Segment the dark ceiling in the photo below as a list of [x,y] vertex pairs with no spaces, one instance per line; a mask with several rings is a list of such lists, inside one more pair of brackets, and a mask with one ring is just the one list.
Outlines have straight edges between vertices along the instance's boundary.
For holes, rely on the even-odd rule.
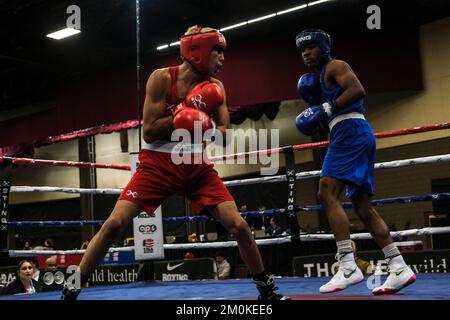
[[[136,0],[53,0],[0,0],[0,112],[45,100],[51,100],[58,85],[69,79],[103,72],[121,66],[134,66],[136,59]],[[382,27],[385,31],[402,33],[423,24],[449,15],[449,0],[396,0],[377,1],[355,0],[336,0],[331,2],[231,31],[225,33],[229,42],[234,44],[265,39],[285,37],[291,39],[303,28],[315,26],[335,31],[365,32],[366,9],[369,4],[380,4],[382,15]],[[196,24],[215,27],[222,27],[302,4],[311,1],[293,0],[193,0],[188,1],[154,0],[141,0],[141,53],[144,64],[152,59],[157,59],[163,55],[173,54],[176,49],[160,52],[155,50],[156,46],[174,41],[190,26]],[[66,8],[74,3],[81,8],[81,34],[61,41],[46,38],[45,35],[64,27],[67,17]]]

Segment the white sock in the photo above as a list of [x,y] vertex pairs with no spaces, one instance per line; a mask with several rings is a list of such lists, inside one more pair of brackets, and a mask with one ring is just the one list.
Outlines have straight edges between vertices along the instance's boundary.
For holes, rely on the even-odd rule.
[[392,243],[382,248],[382,250],[386,258],[391,258],[395,256],[399,256],[400,254],[400,252],[395,244],[396,243]]
[[395,270],[399,267],[403,267],[406,264],[400,252],[395,244],[396,243],[391,243],[383,248],[382,250],[386,258],[389,258],[389,266],[391,270]]
[[346,269],[354,269],[356,266],[355,260],[352,247],[351,240],[350,239],[346,240],[338,241],[336,242],[337,246],[339,265],[343,268]]

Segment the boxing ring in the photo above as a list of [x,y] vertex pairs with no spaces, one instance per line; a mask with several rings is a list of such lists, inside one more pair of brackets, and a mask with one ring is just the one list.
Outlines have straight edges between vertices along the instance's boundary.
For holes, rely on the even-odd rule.
[[[77,300],[256,300],[257,291],[251,279],[230,279],[228,280],[174,281],[137,282],[126,284],[84,288],[80,294]],[[294,300],[450,300],[450,293],[449,289],[450,275],[444,273],[426,274],[417,274],[417,279],[415,283],[396,294],[375,296],[367,288],[364,281],[345,290],[331,294],[319,294],[317,289],[331,278],[327,277],[315,278],[305,278],[295,277],[275,279],[279,292],[289,296]],[[62,294],[58,291],[26,295],[0,296],[0,300],[58,300]]]
[[[169,281],[136,282],[127,284],[92,287],[83,289],[79,297],[80,300],[249,300],[256,299],[257,291],[251,279],[231,279],[225,280]],[[375,296],[368,290],[366,281],[340,292],[331,294],[320,294],[318,288],[328,281],[330,277],[307,278],[301,277],[278,277],[276,281],[279,291],[295,300],[450,300],[450,276],[446,273],[418,273],[416,282],[395,295],[387,295]],[[8,158],[14,164],[84,167],[124,170],[130,170],[130,166],[118,165],[17,158]],[[66,193],[119,195],[122,189],[94,189],[51,187],[12,186],[10,192],[62,192]],[[376,169],[383,169],[450,162],[450,154],[444,154],[419,158],[397,160],[375,164]],[[8,221],[9,227],[18,228],[37,227],[100,226],[104,221],[96,220],[84,221]],[[409,204],[417,202],[450,199],[450,193],[434,193],[372,200],[372,205],[377,206],[388,204]],[[164,250],[208,248],[225,248],[238,246],[235,240],[210,242],[164,244]],[[449,129],[450,123],[446,123],[398,130],[374,134],[377,138],[385,138],[431,131]],[[56,255],[83,254],[85,250],[9,250],[10,257],[25,257],[41,255]],[[403,236],[445,234],[450,234],[450,226],[444,227],[432,227],[391,232],[393,238]],[[288,175],[280,175],[257,178],[237,180],[225,182],[227,187],[288,181]],[[9,300],[50,300],[59,299],[61,292],[45,292],[29,295],[1,296],[0,299]],[[286,208],[258,211],[248,211],[240,214],[245,217],[286,215],[290,211]],[[258,246],[287,243],[296,241],[294,235],[268,239],[256,239]],[[201,216],[171,217],[163,218],[164,223],[177,222],[210,221],[211,217]],[[299,237],[301,241],[333,240],[333,234],[306,234],[301,233]],[[328,141],[292,146],[293,151],[300,151],[328,146]],[[320,170],[295,173],[295,181],[313,178],[320,176]],[[296,213],[318,211],[322,210],[320,205],[299,206],[295,205],[294,209]],[[214,161],[250,157],[253,153],[240,153],[212,159]],[[369,233],[352,233],[351,239],[372,239]],[[268,150],[261,150],[256,153],[284,153],[285,147]],[[118,248],[110,248],[109,252],[126,251],[133,251],[134,247],[122,247]],[[344,208],[351,208],[351,203],[343,203]],[[383,282],[388,275],[381,275]],[[5,160],[1,157],[0,162]]]

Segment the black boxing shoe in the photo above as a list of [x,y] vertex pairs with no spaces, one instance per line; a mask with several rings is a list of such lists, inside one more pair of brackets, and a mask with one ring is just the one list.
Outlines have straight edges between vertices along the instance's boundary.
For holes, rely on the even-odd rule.
[[275,287],[274,281],[272,276],[264,276],[267,278],[263,280],[253,279],[253,280],[256,285],[259,292],[258,300],[291,300],[291,298],[275,292],[278,288],[279,287]]
[[61,295],[61,300],[72,301],[78,300],[76,299],[81,291],[81,289],[78,289],[74,287],[69,287],[65,282]]

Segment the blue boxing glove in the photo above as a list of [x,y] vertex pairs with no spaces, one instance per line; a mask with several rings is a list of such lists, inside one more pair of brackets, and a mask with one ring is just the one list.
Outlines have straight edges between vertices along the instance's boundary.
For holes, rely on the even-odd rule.
[[318,75],[314,73],[306,73],[301,76],[298,82],[297,87],[298,92],[301,98],[310,105],[316,105],[322,103],[321,91],[320,80]]
[[335,112],[336,108],[334,101],[330,103],[326,102],[320,105],[316,105],[309,108],[305,110],[300,114],[296,117],[296,126],[299,131],[305,135],[310,136],[314,135],[318,128],[321,121],[332,115]]

